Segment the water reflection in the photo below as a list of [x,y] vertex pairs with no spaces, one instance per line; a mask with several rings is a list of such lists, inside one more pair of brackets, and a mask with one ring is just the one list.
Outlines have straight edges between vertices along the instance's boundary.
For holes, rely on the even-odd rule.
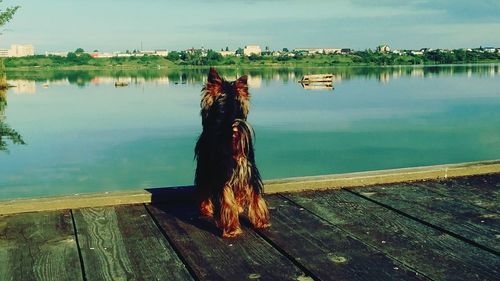
[[[252,97],[250,120],[256,131],[256,149],[263,178],[268,179],[350,172],[496,159],[500,158],[500,80],[498,64],[430,67],[380,67],[268,69],[219,69],[229,79],[248,74]],[[12,153],[0,155],[0,199],[54,195],[192,184],[194,171],[193,148],[201,129],[199,110],[201,84],[206,78],[206,69],[180,69],[167,71],[47,71],[9,73],[9,83],[17,86],[8,92],[9,106],[6,111],[7,93],[1,92],[0,113],[2,126],[12,131],[5,120],[29,141],[29,147],[14,146],[15,136],[3,137]],[[333,86],[336,93],[323,89],[313,94],[296,82],[306,74],[321,74],[334,73]],[[127,81],[129,87],[115,88],[115,81]],[[37,94],[22,95],[23,91],[33,92],[33,87]],[[24,142],[18,133],[18,143]]]
[[332,83],[324,82],[314,82],[310,83],[300,83],[302,87],[306,90],[334,90],[333,85]]
[[25,143],[21,135],[17,131],[13,129],[6,123],[6,119],[5,110],[7,106],[7,93],[6,89],[0,89],[0,151],[8,151],[7,146],[7,140],[10,140],[14,144],[25,144]]
[[[242,75],[248,75],[250,88],[259,88],[265,83],[279,80],[286,84],[291,81],[296,82],[301,77],[307,74],[315,74],[334,73],[336,82],[358,78],[374,79],[384,84],[389,83],[393,80],[406,77],[414,77],[429,78],[445,76],[463,76],[469,78],[473,76],[484,77],[492,77],[500,74],[500,64],[482,65],[455,65],[433,66],[403,66],[381,67],[346,67],[324,68],[256,68],[249,69],[239,68],[222,68],[218,71],[228,79],[234,79]],[[36,89],[34,82],[44,83],[44,85],[71,84],[83,87],[90,85],[113,84],[117,81],[124,81],[131,85],[154,84],[159,85],[202,84],[206,78],[207,69],[175,69],[173,70],[106,70],[84,71],[55,71],[9,72],[10,83],[15,86],[14,91],[18,93],[34,93]],[[325,86],[324,90],[332,90],[331,86]]]

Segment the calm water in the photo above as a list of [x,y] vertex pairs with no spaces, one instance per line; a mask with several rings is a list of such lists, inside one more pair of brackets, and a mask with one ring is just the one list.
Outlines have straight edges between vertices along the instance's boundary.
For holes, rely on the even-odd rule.
[[[226,70],[221,73],[232,80],[237,75],[248,74],[252,101],[249,119],[257,132],[256,155],[258,164],[265,179],[349,172],[494,159],[500,158],[500,80],[499,65],[411,68],[280,69],[268,70]],[[199,114],[200,93],[206,70],[170,72],[160,70],[144,72],[40,72],[8,73],[9,83],[18,86],[3,94],[4,104],[0,109],[0,122],[21,134],[27,145],[15,145],[7,140],[7,150],[0,151],[0,199],[183,185],[193,184],[193,148],[201,128]],[[336,75],[335,90],[306,90],[296,82],[305,73],[332,73]],[[130,81],[129,87],[114,88],[114,81]]]

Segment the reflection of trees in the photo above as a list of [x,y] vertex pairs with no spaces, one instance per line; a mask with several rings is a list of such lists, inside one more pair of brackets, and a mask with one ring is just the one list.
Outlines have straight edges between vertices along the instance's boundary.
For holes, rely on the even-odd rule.
[[[243,68],[232,68],[222,67],[218,69],[220,74],[230,79],[234,79],[238,76],[247,75],[265,82],[273,80],[278,80],[286,82],[299,80],[303,75],[329,73],[334,74],[337,80],[347,80],[360,77],[379,80],[384,76],[384,81],[406,76],[433,77],[437,76],[466,75],[472,74],[482,76],[499,74],[499,64],[482,65],[453,65],[431,66],[389,66],[385,67],[373,66],[361,66],[351,67],[347,66],[331,67],[299,67],[295,68],[283,67]],[[147,82],[165,78],[171,83],[178,84],[200,84],[204,82],[207,76],[208,68],[181,68],[177,69],[142,69],[138,70],[132,69],[77,70],[71,71],[64,70],[44,71],[12,71],[8,73],[10,79],[21,79],[34,80],[38,82],[52,82],[64,80],[77,86],[84,87],[97,77],[109,77],[117,79],[130,78],[135,81],[140,80]]]
[[10,140],[13,144],[25,144],[25,143],[21,135],[7,124],[5,122],[5,109],[7,105],[6,86],[5,78],[3,74],[0,83],[0,151],[7,150],[7,144],[6,140]]

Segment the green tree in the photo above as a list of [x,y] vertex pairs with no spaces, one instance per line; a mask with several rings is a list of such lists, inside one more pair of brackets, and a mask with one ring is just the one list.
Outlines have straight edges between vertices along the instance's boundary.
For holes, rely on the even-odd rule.
[[168,53],[167,58],[169,60],[174,62],[179,60],[180,56],[180,53],[176,51],[172,51]]
[[249,60],[251,61],[255,61],[260,59],[260,56],[256,55],[258,54],[253,53],[249,56]]
[[74,53],[77,55],[80,55],[84,53],[84,49],[82,48],[77,48]]
[[[4,26],[4,25],[12,19],[14,15],[20,7],[21,6],[15,6],[11,7],[7,7],[5,10],[1,9],[0,10],[0,27]],[[0,3],[4,1],[2,0],[0,0]]]
[[210,64],[211,63],[220,61],[223,58],[221,54],[212,50],[208,50],[206,58],[208,59],[208,63]]
[[[12,6],[14,7],[9,7],[5,8],[5,10],[0,8],[0,28],[2,27],[12,19],[14,15],[20,7],[21,6]],[[4,75],[5,75],[4,68],[3,60],[0,57],[0,75],[2,79],[1,78],[0,84],[0,88],[4,88],[6,86],[6,82],[4,83],[5,78]],[[4,0],[0,0],[0,5],[3,1]]]
[[[5,109],[7,105],[7,101],[6,90],[7,86],[5,73],[5,69],[2,58],[0,60],[0,150],[7,150],[7,144],[5,140],[7,139],[11,140],[15,144],[25,144],[24,140],[23,140],[21,135],[14,129],[10,128],[8,124],[3,121],[6,119],[5,115]],[[0,9],[0,27],[2,27],[13,18],[14,15],[19,8],[19,6],[12,7],[8,7],[4,10]],[[2,0],[0,0],[1,4]]]

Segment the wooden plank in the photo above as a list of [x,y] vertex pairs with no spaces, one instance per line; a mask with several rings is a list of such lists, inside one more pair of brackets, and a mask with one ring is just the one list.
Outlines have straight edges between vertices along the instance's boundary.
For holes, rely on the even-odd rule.
[[5,214],[39,211],[57,210],[64,209],[74,209],[92,207],[99,207],[120,205],[143,204],[143,203],[177,201],[187,197],[192,198],[192,193],[195,187],[189,186],[181,186],[177,187],[158,188],[148,189],[144,189],[129,191],[123,191],[105,192],[81,194],[68,195],[40,198],[33,198],[5,200],[0,201],[0,215]]
[[409,183],[407,184],[401,184],[382,186],[377,186],[353,190],[351,192],[365,196],[370,199],[395,209],[437,227],[476,243],[500,255],[500,244],[498,240],[500,233],[500,215],[496,213],[463,202],[454,198],[440,195],[427,189],[423,189],[418,186]]
[[403,265],[389,258],[382,253],[360,242],[344,231],[320,219],[316,216],[279,196],[270,196],[266,198],[270,206],[272,224],[271,228],[259,231],[272,243],[286,252],[321,280],[428,280],[424,276],[409,269]]
[[83,276],[73,229],[71,214],[67,211],[54,211],[52,212],[34,213],[0,216],[0,280],[83,280]]
[[243,236],[231,239],[223,239],[218,236],[219,232],[212,223],[198,217],[196,208],[192,205],[183,205],[147,205],[147,207],[154,216],[159,224],[165,231],[171,241],[195,274],[198,280],[243,280],[248,279],[271,280],[312,280],[294,264],[265,241],[257,233],[243,226]]
[[343,229],[358,239],[404,264],[408,267],[417,270],[433,280],[494,280],[500,275],[500,259],[496,255],[480,249],[444,233],[403,216],[395,212],[364,199],[347,191],[342,191],[295,193],[287,194],[286,197],[328,221],[333,225]]
[[74,215],[81,252],[85,267],[85,272],[88,280],[192,280],[191,276],[187,270],[154,223],[142,204],[138,205],[99,208],[91,208],[75,210]]
[[475,176],[438,181],[432,181],[420,183],[414,183],[419,187],[428,189],[443,195],[467,202],[494,212],[500,213],[500,173],[487,175]]
[[[414,181],[428,179],[443,179],[469,175],[496,173],[500,173],[500,160],[476,162],[409,168],[362,172],[317,176],[270,180],[264,182],[266,193],[293,192],[307,190],[334,189],[400,182]],[[80,194],[42,198],[4,200],[0,201],[0,215],[25,212],[55,210],[61,209],[110,206],[126,204],[156,203],[170,201],[174,201],[178,198],[192,197],[193,186],[176,187],[144,189],[129,191]]]

